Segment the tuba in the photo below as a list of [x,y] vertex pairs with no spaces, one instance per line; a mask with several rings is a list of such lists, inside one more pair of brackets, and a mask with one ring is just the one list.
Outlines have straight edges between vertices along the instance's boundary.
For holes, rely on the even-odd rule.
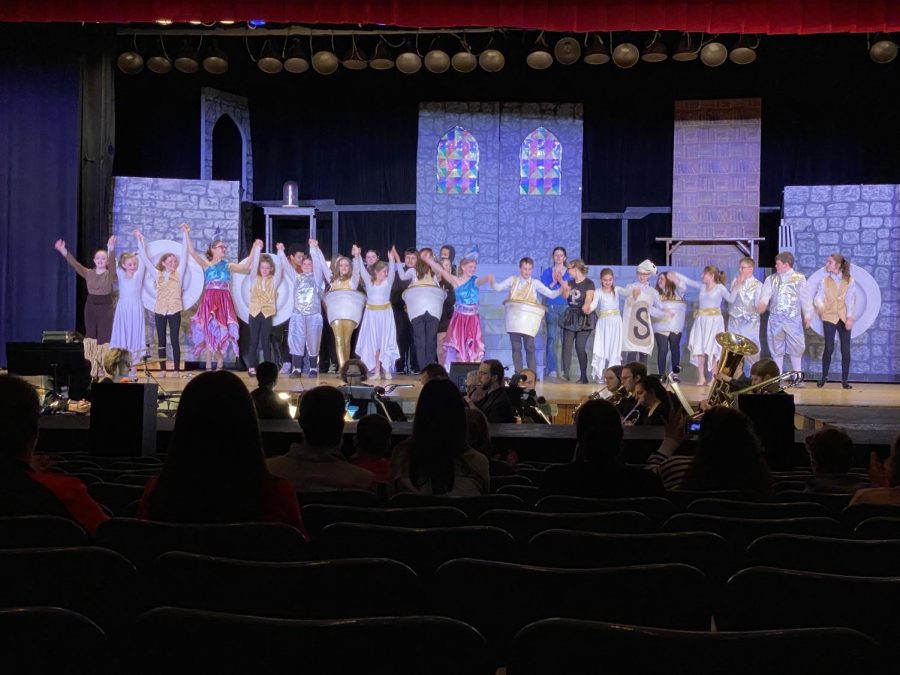
[[[715,376],[725,375],[730,379],[734,378],[741,369],[744,357],[754,355],[759,351],[759,347],[750,339],[732,332],[726,331],[718,333],[715,340],[722,348],[722,353],[719,360]],[[729,383],[718,377],[714,377],[707,400],[707,406],[731,405],[733,398]]]

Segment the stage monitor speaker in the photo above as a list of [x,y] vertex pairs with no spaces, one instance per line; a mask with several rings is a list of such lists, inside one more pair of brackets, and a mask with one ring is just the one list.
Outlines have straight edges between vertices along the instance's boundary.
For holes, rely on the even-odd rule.
[[767,463],[772,470],[788,470],[794,466],[794,433],[795,427],[794,422],[795,408],[793,395],[783,394],[742,394],[737,396],[736,403],[738,409],[750,417],[755,432],[760,439],[765,449]]
[[100,456],[156,456],[156,447],[158,386],[154,384],[96,383],[92,388],[90,423],[91,453]]
[[28,376],[44,375],[43,387],[61,392],[63,387],[68,387],[68,396],[72,399],[77,400],[85,398],[90,384],[90,368],[84,357],[83,344],[71,342],[56,341],[43,343],[25,342],[6,342],[6,355],[8,372],[13,375]]
[[56,342],[73,343],[81,343],[83,340],[83,336],[76,331],[56,330],[46,330],[42,332],[42,343],[52,343]]
[[466,379],[469,372],[478,369],[480,362],[451,362],[449,373],[449,378],[457,387],[462,392],[466,392]]

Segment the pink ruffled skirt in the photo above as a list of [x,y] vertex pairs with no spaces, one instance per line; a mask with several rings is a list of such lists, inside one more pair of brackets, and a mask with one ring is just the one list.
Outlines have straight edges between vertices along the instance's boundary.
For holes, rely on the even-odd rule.
[[451,317],[443,345],[444,350],[452,349],[456,350],[459,359],[468,362],[482,361],[485,351],[485,346],[477,306],[465,306],[461,309],[457,304]]
[[197,310],[191,321],[191,336],[193,344],[193,353],[196,358],[204,349],[224,354],[230,346],[236,356],[239,356],[238,335],[238,321],[232,296],[227,287],[223,288],[208,285],[205,289]]

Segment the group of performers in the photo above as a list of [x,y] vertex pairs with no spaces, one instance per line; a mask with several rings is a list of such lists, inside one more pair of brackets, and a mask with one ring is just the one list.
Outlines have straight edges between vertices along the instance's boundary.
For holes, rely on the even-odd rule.
[[[232,293],[244,293],[250,339],[245,364],[253,375],[262,350],[264,360],[273,360],[271,339],[281,293],[290,292],[291,310],[287,331],[290,373],[318,375],[318,358],[327,316],[340,366],[350,358],[356,332],[355,352],[375,377],[392,378],[392,372],[436,362],[481,361],[486,353],[479,313],[479,292],[486,284],[494,291],[507,291],[507,326],[515,371],[523,370],[522,349],[528,370],[536,371],[535,338],[542,322],[547,322],[547,374],[568,380],[573,347],[579,366],[579,383],[588,384],[587,344],[593,332],[591,379],[602,382],[607,368],[634,361],[646,364],[655,344],[659,373],[679,373],[686,308],[684,297],[687,287],[699,288],[699,304],[688,340],[691,361],[698,369],[698,386],[715,373],[721,350],[715,336],[726,328],[721,303],[728,303],[728,329],[759,344],[760,314],[769,310],[767,335],[770,353],[780,369],[785,355],[790,357],[792,370],[802,370],[801,359],[814,307],[823,321],[825,337],[821,386],[826,382],[836,334],[841,338],[842,386],[849,389],[850,341],[857,298],[847,259],[835,252],[827,258],[824,278],[814,292],[794,266],[793,254],[784,251],[775,257],[775,272],[762,283],[754,277],[754,260],[741,258],[737,277],[727,287],[724,273],[710,264],[698,282],[676,272],[660,272],[648,259],[636,267],[636,279],[624,287],[617,285],[611,268],[601,269],[598,288],[581,259],[567,260],[566,250],[558,246],[540,279],[533,277],[534,260],[526,256],[519,261],[519,273],[498,283],[491,274],[477,277],[477,254],[467,254],[454,266],[455,250],[444,245],[437,260],[431,248],[405,250],[403,260],[393,247],[383,262],[376,252],[353,245],[350,258],[336,254],[329,265],[314,238],[309,240],[308,254],[276,244],[276,254],[264,253],[262,240],[254,241],[249,257],[238,263],[228,261],[226,244],[217,238],[200,256],[184,223],[181,251],[163,251],[154,265],[139,230],[134,231],[139,251],[122,253],[112,270],[116,237],[93,255],[94,268],[84,267],[69,253],[62,239],[54,247],[87,283],[85,353],[98,377],[105,352],[112,348],[128,349],[135,365],[146,352],[144,302],[145,289],[153,299],[162,374],[166,373],[167,338],[171,346],[175,374],[180,370],[179,338],[189,257],[203,270],[204,289],[189,329],[195,358],[204,352],[207,369],[220,368],[229,349],[238,357],[238,318]],[[556,364],[556,337],[561,341],[562,363]],[[239,289],[231,276],[249,275]],[[113,306],[113,286],[118,286],[119,301]],[[749,368],[758,355],[745,359]]]

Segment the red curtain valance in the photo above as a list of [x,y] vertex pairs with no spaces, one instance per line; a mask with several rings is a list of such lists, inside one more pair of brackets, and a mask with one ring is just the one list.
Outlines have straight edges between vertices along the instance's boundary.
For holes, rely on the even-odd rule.
[[900,0],[521,0],[291,0],[142,0],[134,2],[119,0],[0,0],[0,21],[132,23],[169,19],[177,22],[262,19],[277,23],[320,24],[378,24],[407,27],[440,27],[489,26],[573,32],[602,31],[688,30],[693,32],[795,34],[854,32],[900,32]]

